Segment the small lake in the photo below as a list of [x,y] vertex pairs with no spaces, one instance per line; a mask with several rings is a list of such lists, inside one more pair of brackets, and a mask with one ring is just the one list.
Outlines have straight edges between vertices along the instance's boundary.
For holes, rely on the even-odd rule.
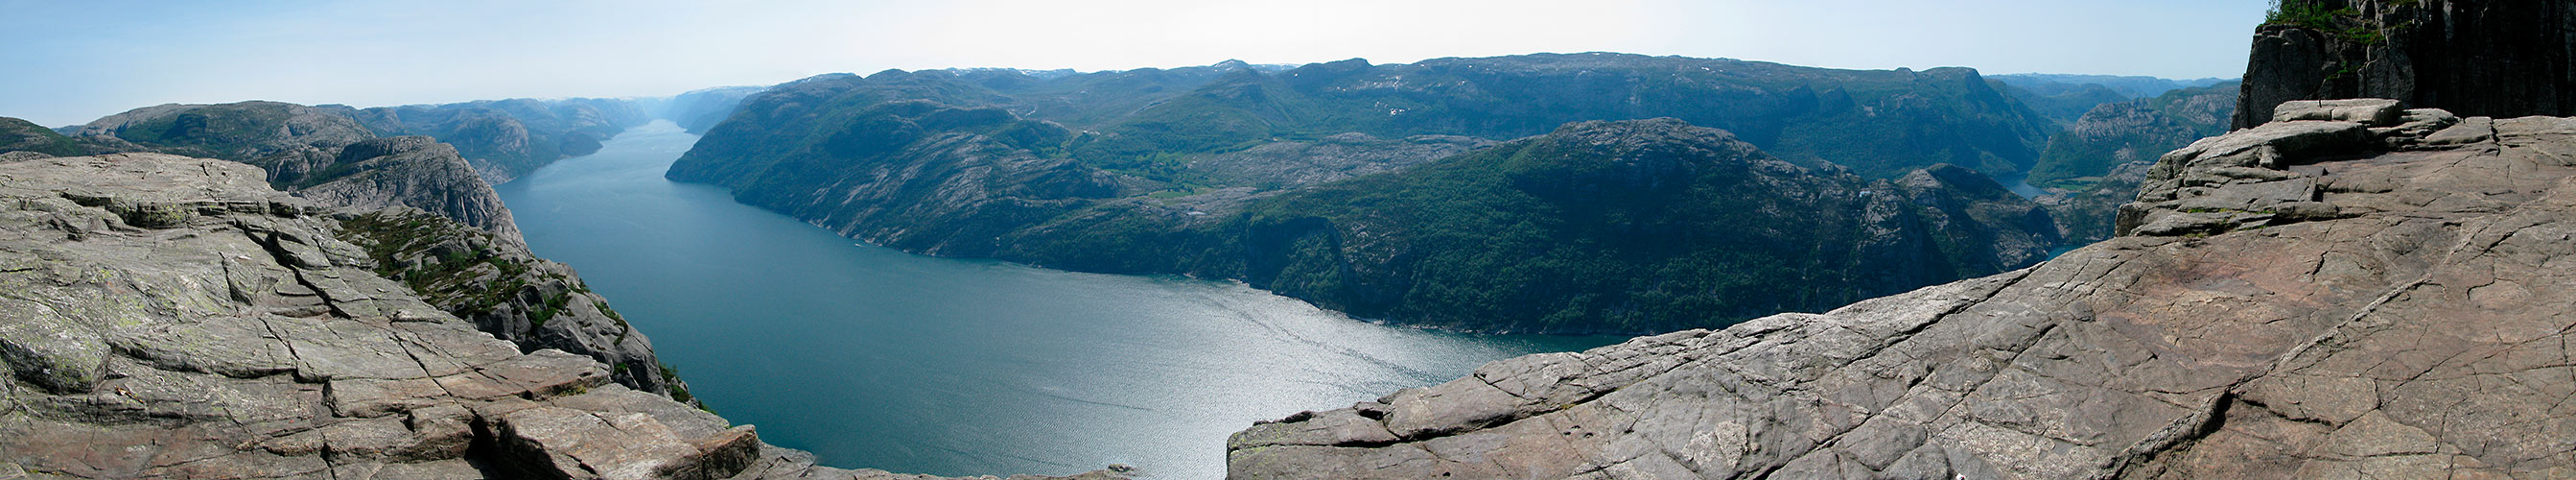
[[1370,324],[1231,282],[1075,273],[991,261],[933,258],[862,244],[785,216],[737,203],[722,188],[666,181],[662,173],[698,139],[665,120],[625,131],[593,155],[567,159],[497,188],[537,255],[575,266],[585,281],[653,341],[662,360],[679,368],[695,395],[734,422],[754,424],[768,443],[815,452],[823,465],[942,475],[1070,474],[1117,463],[1139,466],[1152,479],[1222,478],[1224,438],[1258,420],[1350,405],[1403,388],[1436,384],[1466,375],[1483,362],[1525,354],[1577,350],[1616,342],[1623,338],[1456,334]]

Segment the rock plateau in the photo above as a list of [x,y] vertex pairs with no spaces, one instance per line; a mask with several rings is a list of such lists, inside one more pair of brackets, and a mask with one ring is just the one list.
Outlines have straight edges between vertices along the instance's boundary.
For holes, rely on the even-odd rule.
[[2569,337],[2576,326],[2576,167],[2576,118],[2457,118],[2439,109],[2402,110],[2396,101],[2293,102],[2272,111],[2279,121],[2198,142],[2166,155],[2152,169],[2137,201],[2122,208],[2121,236],[2025,269],[1862,302],[1820,314],[1784,313],[1717,330],[1678,331],[1584,352],[1527,356],[1488,364],[1468,378],[1254,426],[1229,440],[1229,470],[1235,478],[2560,478],[2576,476],[2576,403]]

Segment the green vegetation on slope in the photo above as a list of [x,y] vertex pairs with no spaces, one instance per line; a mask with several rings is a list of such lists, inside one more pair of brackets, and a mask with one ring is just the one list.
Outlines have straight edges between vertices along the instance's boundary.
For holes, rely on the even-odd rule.
[[1903,290],[1928,282],[1992,273],[2028,262],[2056,240],[2046,214],[1975,172],[1944,166],[1897,181],[1864,179],[1850,173],[1810,170],[1773,159],[1723,132],[1664,120],[1574,123],[1552,133],[1400,171],[1333,182],[1250,201],[1238,213],[1204,221],[1130,203],[1109,203],[1018,234],[1003,257],[1087,270],[1181,272],[1230,278],[1351,314],[1413,324],[1486,331],[1634,333],[1717,326],[1771,312],[1813,310]]
[[[1363,316],[1475,330],[1629,333],[1721,325],[1759,313],[1816,308],[2019,266],[2056,242],[2045,213],[1964,166],[2014,173],[2028,169],[2046,120],[2008,98],[1969,69],[1844,71],[1718,59],[1582,54],[1434,60],[1382,67],[1355,60],[1267,72],[1236,65],[1038,77],[1010,71],[900,71],[808,78],[753,95],[670,168],[668,178],[728,186],[739,201],[795,216],[848,236],[917,253],[1006,259],[1075,270],[1232,278]],[[1684,168],[1634,170],[1596,165],[1644,160],[1547,141],[1457,156],[1497,139],[1616,130],[1726,154],[1653,153],[1648,163]],[[1600,124],[1588,120],[1673,118]]]
[[2052,138],[2038,165],[2031,170],[2027,181],[2037,186],[2080,190],[2087,188],[2119,165],[2153,161],[2166,152],[2186,146],[2195,140],[2224,133],[2236,103],[2240,83],[2231,81],[2210,86],[2175,90],[2156,97],[2103,105],[2088,113],[2074,125]]
[[52,130],[22,119],[7,117],[0,117],[0,153],[16,151],[30,151],[56,156],[75,156],[95,153],[94,149]]

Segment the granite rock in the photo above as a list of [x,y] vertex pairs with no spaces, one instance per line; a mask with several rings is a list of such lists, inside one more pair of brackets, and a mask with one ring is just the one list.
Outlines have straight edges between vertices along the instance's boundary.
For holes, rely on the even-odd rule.
[[[1540,354],[1495,362],[1448,384],[1401,391],[1348,409],[1301,414],[1236,433],[1228,448],[1231,478],[2561,478],[2576,474],[2565,439],[2576,435],[2566,397],[2576,390],[2564,350],[2576,305],[2576,241],[2576,119],[2533,117],[2507,120],[2463,119],[2459,125],[2494,125],[2479,139],[2391,150],[2356,123],[2310,120],[2275,123],[2198,143],[2161,159],[2152,185],[2131,207],[2147,225],[2212,214],[2208,227],[2158,230],[2131,222],[2127,234],[2022,270],[1862,302],[1821,314],[1782,313],[1718,330],[1680,331],[1578,353]],[[2195,211],[2185,203],[2202,197],[2246,201],[2245,211]]]
[[[755,430],[666,397],[614,383],[613,367],[586,356],[498,339],[426,300],[384,265],[369,247],[343,238],[354,213],[272,190],[263,171],[242,163],[156,154],[29,159],[0,163],[0,371],[0,478],[388,478],[847,478],[866,475],[790,461],[802,454],[761,444]],[[400,208],[431,228],[491,235],[435,216]],[[1090,478],[1120,478],[1106,469]]]

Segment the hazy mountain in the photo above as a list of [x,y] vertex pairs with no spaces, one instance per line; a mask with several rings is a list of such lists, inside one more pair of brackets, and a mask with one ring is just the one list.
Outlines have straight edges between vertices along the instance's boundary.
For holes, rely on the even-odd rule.
[[2172,79],[2144,76],[2126,76],[2070,74],[2022,73],[1991,75],[1988,78],[2044,95],[2053,95],[2085,89],[2089,86],[2100,86],[2132,99],[2156,96],[2177,89],[2208,86],[2230,80],[2221,78]]
[[600,148],[600,142],[628,128],[651,120],[645,112],[629,100],[578,98],[561,100],[508,99],[434,105],[415,105],[359,109],[338,105],[321,106],[358,121],[378,136],[419,135],[434,137],[455,146],[488,181],[498,185],[559,159],[591,153]]

